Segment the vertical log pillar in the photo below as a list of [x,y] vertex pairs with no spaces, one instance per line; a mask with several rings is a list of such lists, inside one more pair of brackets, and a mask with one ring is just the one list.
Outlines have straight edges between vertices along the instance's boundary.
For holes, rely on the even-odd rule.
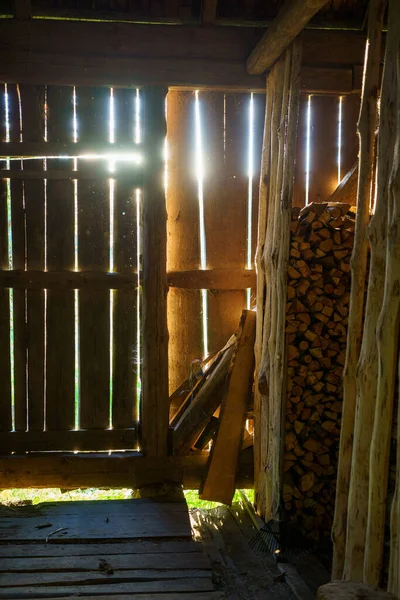
[[387,232],[385,282],[382,307],[376,329],[378,374],[373,432],[370,447],[370,475],[368,517],[365,547],[364,582],[374,585],[381,584],[386,520],[386,508],[390,454],[390,446],[399,342],[400,298],[400,235],[399,220],[398,173],[397,156],[394,158],[398,145],[398,99],[399,95],[398,68],[400,57],[400,2],[391,0],[389,7],[388,28],[383,86],[381,98],[381,109],[380,134],[377,169],[378,175],[377,202],[380,196],[385,209]]
[[283,374],[286,364],[285,339],[285,312],[287,292],[287,273],[294,174],[294,159],[296,144],[300,87],[299,78],[301,59],[301,43],[298,39],[273,67],[267,78],[267,101],[259,211],[260,216],[259,243],[257,254],[257,284],[258,316],[259,320],[255,352],[257,364],[257,388],[255,408],[256,426],[256,452],[255,457],[256,477],[256,502],[258,510],[266,519],[277,516],[280,502],[282,479],[282,413],[284,409],[286,393]]
[[[382,278],[380,285],[368,293],[365,323],[371,322],[370,327],[365,326],[363,335],[363,322],[368,246],[367,231],[370,217],[371,189],[374,167],[374,154],[381,45],[383,19],[385,12],[386,0],[374,0],[370,5],[368,32],[369,45],[367,49],[361,108],[358,126],[360,150],[355,241],[351,260],[352,286],[348,330],[348,337],[343,387],[343,411],[334,522],[332,534],[334,543],[333,578],[338,580],[342,577],[346,559],[345,575],[356,580],[362,580],[365,533],[368,502],[368,458],[370,438],[372,432],[373,410],[376,389],[374,381],[376,376],[374,355],[375,343],[375,325],[381,302],[380,292],[384,277],[384,270],[370,269],[370,289],[373,284],[372,276],[377,275]],[[368,386],[363,388],[363,398],[358,397],[357,418],[359,425],[355,425],[356,397],[360,395],[360,378],[356,379],[359,356],[362,365],[368,363],[364,379],[368,379]],[[355,436],[352,479],[350,484],[353,443],[353,432]],[[348,546],[346,549],[346,526],[348,526]]]
[[165,162],[164,157],[164,146],[166,134],[165,101],[167,89],[159,87],[148,87],[143,90],[145,167],[143,191],[143,361],[142,388],[143,392],[142,407],[142,446],[146,456],[164,456],[167,452],[168,418],[169,413],[168,396],[168,338],[166,302],[167,298],[166,253],[166,205],[164,179]]

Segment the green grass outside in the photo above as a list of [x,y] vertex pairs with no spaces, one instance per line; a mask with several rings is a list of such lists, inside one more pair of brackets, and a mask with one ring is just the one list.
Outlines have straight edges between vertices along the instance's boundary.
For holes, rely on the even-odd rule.
[[[10,505],[27,503],[35,505],[44,502],[52,502],[82,500],[106,500],[127,499],[131,498],[132,490],[128,488],[118,489],[82,489],[63,492],[57,488],[50,488],[46,489],[36,488],[28,489],[15,489],[5,490],[0,492],[0,504],[6,505]],[[193,490],[186,490],[184,493],[189,508],[194,508],[211,509],[221,505],[218,503],[201,500],[197,491]],[[246,490],[245,492],[250,501],[254,501],[254,490]],[[239,501],[240,497],[238,492],[236,492],[233,501],[234,503]]]

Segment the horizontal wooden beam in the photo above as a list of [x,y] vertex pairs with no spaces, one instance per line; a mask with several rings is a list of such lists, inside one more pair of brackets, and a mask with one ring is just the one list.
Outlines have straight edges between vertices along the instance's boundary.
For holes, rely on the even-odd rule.
[[91,272],[85,271],[80,272],[70,271],[33,271],[13,270],[7,271],[0,271],[0,288],[21,289],[32,289],[39,290],[43,289],[62,290],[88,289],[99,290],[106,290],[135,289],[138,284],[137,274],[133,272],[124,274],[118,273]]
[[51,451],[95,451],[107,449],[110,450],[135,450],[137,447],[137,431],[134,429],[111,429],[113,430],[45,431],[31,431],[27,432],[23,431],[0,433],[0,454],[16,453]]
[[136,168],[140,167],[134,161],[134,157],[139,157],[141,153],[140,146],[133,144],[106,144],[91,146],[87,144],[77,143],[43,142],[0,142],[0,158],[49,157],[60,158],[87,157],[81,160],[87,162],[90,167],[90,160],[126,160]]
[[301,76],[300,83],[302,91],[308,93],[332,93],[345,94],[358,91],[362,88],[355,88],[353,80],[353,69],[349,67],[345,68],[313,67],[303,66],[301,70]]
[[260,74],[271,68],[274,63],[288,47],[316,13],[320,10],[327,0],[286,0],[275,19],[263,37],[251,53],[247,61],[247,68],[249,73],[254,74]]
[[177,288],[194,289],[236,290],[254,288],[256,284],[256,276],[254,270],[235,270],[211,269],[209,270],[200,270],[173,272],[167,274],[169,286]]
[[[208,458],[208,453],[195,454],[188,456],[176,456],[163,459],[142,457],[136,453],[90,454],[78,454],[52,453],[37,455],[13,455],[0,458],[0,489],[39,487],[43,488],[50,487],[66,489],[96,487],[129,487],[134,488],[157,483],[168,482],[181,484],[187,489],[198,489],[203,476]],[[253,460],[252,447],[241,453],[236,484],[238,488],[253,488]]]
[[110,178],[130,183],[134,186],[140,187],[142,183],[142,179],[141,174],[132,169],[128,173],[126,169],[122,171],[117,169],[116,172],[111,173],[106,170],[106,167],[102,170],[98,163],[93,169],[87,170],[87,169],[75,171],[70,169],[50,169],[46,171],[9,170],[5,169],[0,171],[0,179],[25,180],[104,180]]
[[[5,18],[0,24],[0,81],[22,83],[89,86],[140,86],[148,84],[157,84],[186,89],[204,89],[265,91],[264,77],[251,75],[246,72],[246,59],[262,35],[262,30],[256,28],[234,27],[205,27],[82,22],[32,19],[29,23]],[[306,30],[303,35],[303,64],[312,67],[343,67],[363,64],[365,48],[365,34],[351,31],[347,32]]]

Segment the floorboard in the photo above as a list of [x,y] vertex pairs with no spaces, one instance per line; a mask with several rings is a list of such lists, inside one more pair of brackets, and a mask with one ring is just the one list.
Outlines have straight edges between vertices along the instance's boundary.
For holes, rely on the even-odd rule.
[[0,508],[0,600],[73,598],[122,600],[190,600],[215,600],[221,597],[214,587],[210,560],[200,544],[192,540],[191,526],[186,501],[149,500],[132,500],[123,501],[99,501],[44,503],[35,507]]

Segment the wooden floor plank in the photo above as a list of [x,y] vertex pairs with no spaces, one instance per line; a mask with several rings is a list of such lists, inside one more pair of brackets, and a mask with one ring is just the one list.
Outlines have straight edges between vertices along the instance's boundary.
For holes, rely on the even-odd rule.
[[55,586],[59,585],[86,586],[90,585],[107,586],[111,584],[133,583],[147,581],[154,582],[172,579],[188,579],[193,580],[211,577],[211,571],[200,569],[186,569],[168,570],[151,568],[149,569],[138,569],[122,571],[108,574],[100,571],[86,572],[82,573],[78,572],[56,573],[4,573],[0,575],[0,589],[4,587],[15,588],[20,588],[28,586]]
[[[126,595],[117,595],[85,596],[84,600],[219,600],[223,597],[220,592],[193,592],[187,593],[157,593]],[[45,600],[60,600],[60,597],[55,598],[53,597],[49,598],[47,596]],[[83,597],[71,596],[72,600]],[[44,600],[43,596],[42,598],[37,598],[37,600]]]
[[45,541],[50,533],[52,538],[64,541],[75,540],[114,540],[144,538],[191,538],[191,530],[186,502],[160,502],[141,500],[120,501],[76,502],[44,503],[35,507],[23,507],[18,510],[2,511],[0,523],[0,540],[27,541]]
[[24,588],[6,587],[0,587],[0,600],[7,600],[37,598],[70,597],[88,595],[98,596],[102,594],[110,596],[119,594],[160,593],[168,592],[177,594],[183,592],[211,592],[215,590],[211,579],[207,578],[188,578],[186,579],[176,579],[122,583],[109,586],[107,590],[104,585],[81,585],[73,586],[69,585],[57,586],[33,586]]
[[35,557],[64,557],[105,555],[109,557],[114,555],[129,554],[149,554],[153,553],[162,554],[172,554],[176,553],[195,554],[203,554],[203,549],[200,543],[189,540],[171,541],[167,540],[157,541],[139,541],[120,543],[101,543],[95,544],[73,543],[63,544],[58,541],[50,538],[48,543],[36,543],[18,544],[0,543],[0,557],[12,558]]
[[0,572],[10,572],[23,573],[32,572],[37,573],[41,572],[98,571],[101,560],[106,560],[114,571],[138,569],[211,569],[211,563],[204,553],[186,553],[166,554],[161,553],[149,554],[125,554],[110,556],[106,553],[95,556],[34,557],[26,558],[6,558],[0,559]]

